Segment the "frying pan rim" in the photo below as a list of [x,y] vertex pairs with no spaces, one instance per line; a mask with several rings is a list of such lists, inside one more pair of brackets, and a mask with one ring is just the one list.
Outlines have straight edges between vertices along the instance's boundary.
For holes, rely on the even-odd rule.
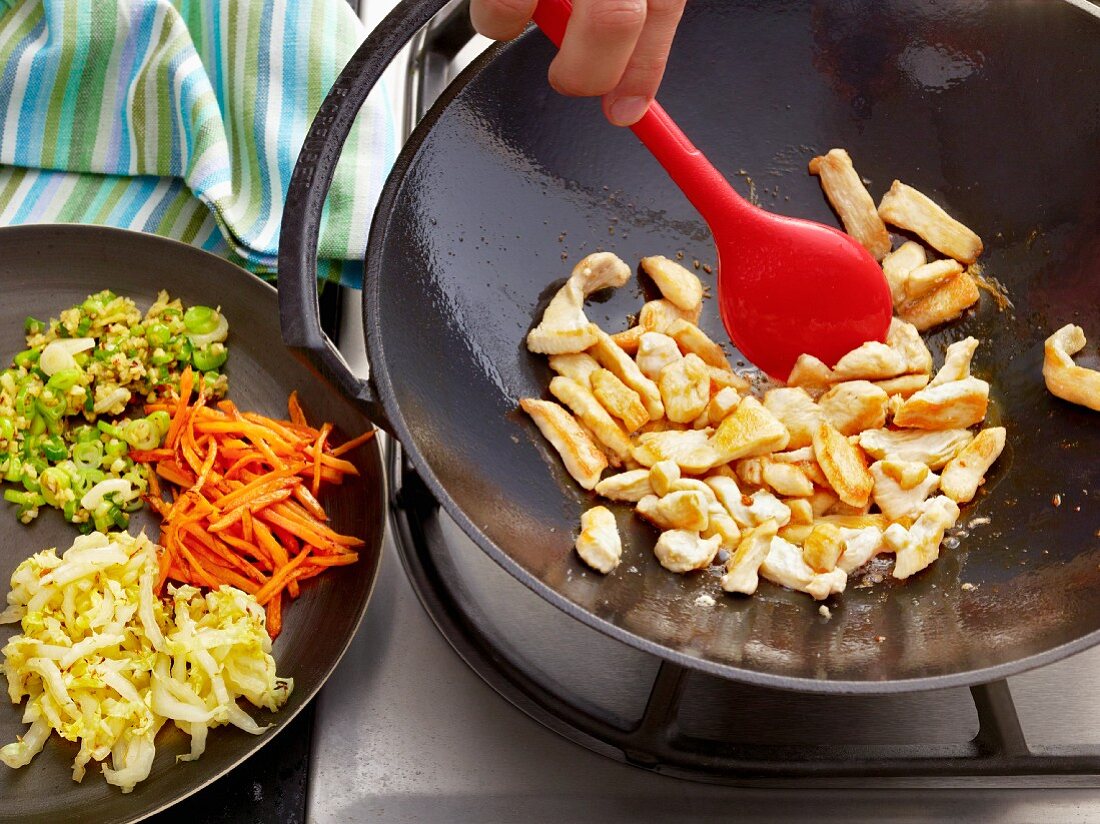
[[[154,234],[114,227],[83,224],[43,223],[0,226],[0,249],[7,238],[18,235],[29,235],[33,241],[36,234],[54,240],[65,234],[115,236],[120,244],[139,242],[164,245],[165,255],[177,255],[182,252],[195,253],[209,265],[235,270],[235,277],[246,276],[244,281],[267,292],[277,306],[277,290],[268,282],[228,260],[195,246]],[[126,821],[139,822],[170,808],[224,777],[273,741],[316,697],[344,657],[358,633],[377,584],[384,555],[382,551],[389,518],[384,513],[376,555],[377,559],[352,631],[312,691],[294,708],[285,714],[279,714],[273,730],[255,738],[255,745],[239,758],[205,780],[197,783],[183,793]],[[378,438],[374,438],[370,449],[380,483],[376,485],[380,503],[379,511],[385,513],[388,509],[388,479]],[[318,377],[317,384],[338,397],[358,414],[363,414],[336,390]]]
[[[471,520],[444,487],[417,446],[397,399],[385,355],[386,347],[380,331],[380,297],[384,274],[381,252],[389,235],[398,197],[430,133],[456,99],[497,56],[540,34],[531,27],[515,40],[490,46],[450,82],[405,141],[383,186],[373,218],[366,252],[361,307],[372,381],[402,448],[435,498],[469,538],[517,580],[563,612],[586,625],[636,649],[693,670],[755,686],[799,692],[858,695],[897,694],[971,686],[992,682],[1055,662],[1100,643],[1100,629],[1035,654],[1004,663],[957,672],[913,678],[872,680],[831,680],[769,673],[694,657],[655,642],[623,628],[574,603],[521,566]],[[1077,8],[1096,19],[1100,16],[1068,1],[1069,6]]]

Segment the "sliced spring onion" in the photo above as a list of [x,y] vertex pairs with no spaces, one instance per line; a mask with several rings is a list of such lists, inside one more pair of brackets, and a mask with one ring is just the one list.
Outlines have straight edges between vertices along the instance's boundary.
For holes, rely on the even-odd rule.
[[39,363],[40,367],[47,375],[51,376],[63,370],[79,368],[73,357],[76,353],[89,350],[95,348],[95,342],[94,338],[80,337],[82,338],[62,339],[52,341],[43,349]]

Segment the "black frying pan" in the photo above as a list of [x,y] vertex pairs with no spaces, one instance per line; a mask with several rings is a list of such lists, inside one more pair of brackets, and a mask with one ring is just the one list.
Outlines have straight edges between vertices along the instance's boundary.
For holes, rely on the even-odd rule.
[[[1042,340],[1062,323],[1079,322],[1100,343],[1100,92],[1100,19],[1067,2],[695,0],[688,5],[661,96],[696,144],[745,192],[749,176],[762,205],[775,211],[835,223],[806,160],[834,145],[848,148],[877,198],[896,176],[937,198],[987,240],[986,271],[1007,286],[1016,309],[1001,312],[987,296],[978,311],[930,336],[933,350],[970,333],[982,339],[976,370],[993,384],[996,415],[1009,429],[1008,447],[965,519],[991,517],[915,580],[856,588],[830,601],[834,617],[826,622],[810,599],[766,584],[754,599],[723,597],[715,609],[694,606],[697,594],[718,590],[713,577],[670,575],[652,557],[653,532],[623,508],[617,515],[628,549],[620,569],[605,578],[584,569],[570,549],[580,513],[594,501],[575,485],[531,423],[515,412],[518,397],[545,394],[550,374],[544,358],[527,354],[523,337],[577,259],[602,247],[635,262],[643,255],[676,252],[707,262],[713,253],[704,224],[631,135],[602,123],[596,102],[561,98],[548,90],[544,75],[553,50],[537,31],[489,51],[455,81],[412,135],[386,185],[370,235],[363,314],[374,373],[369,384],[353,379],[318,329],[313,266],[319,210],[349,123],[389,60],[443,2],[406,0],[360,49],[324,103],[296,169],[283,222],[280,293],[284,338],[400,439],[416,468],[451,516],[509,572],[571,615],[619,639],[679,663],[743,681],[809,691],[890,692],[988,681],[1087,648],[1100,637],[1100,417],[1050,397],[1041,379]],[[648,285],[634,283],[589,308],[589,318],[616,331],[640,305]],[[713,302],[702,321],[711,336],[723,334]]]
[[[28,315],[45,319],[105,288],[133,298],[144,311],[162,288],[189,304],[220,305],[230,323],[228,374],[232,399],[242,408],[285,417],[287,396],[296,388],[310,421],[333,421],[340,441],[370,426],[358,410],[288,354],[280,344],[275,289],[237,267],[193,247],[149,235],[99,227],[46,225],[0,228],[0,354],[6,361],[25,346],[22,323]],[[157,737],[157,754],[150,776],[126,796],[103,780],[94,761],[81,785],[69,777],[77,746],[54,737],[30,765],[15,771],[0,764],[0,821],[51,823],[93,817],[98,822],[134,821],[170,805],[219,777],[274,737],[314,696],[342,656],[363,615],[378,569],[384,520],[384,480],[379,447],[373,438],[350,457],[363,473],[326,492],[325,503],[335,528],[365,539],[358,563],[326,574],[302,586],[302,597],[285,607],[283,631],[272,647],[279,674],[295,678],[294,692],[278,713],[246,708],[259,723],[275,727],[258,737],[228,726],[210,732],[205,754],[198,761],[175,763],[176,756],[188,751],[188,738],[168,724]],[[30,528],[21,525],[10,511],[0,512],[0,577],[4,594],[12,571],[25,557],[50,546],[66,549],[78,533],[54,511],[46,511]],[[0,742],[7,743],[25,730],[19,706],[0,707]],[[157,519],[143,509],[132,520],[131,529],[157,534]],[[0,627],[0,645],[17,629]]]

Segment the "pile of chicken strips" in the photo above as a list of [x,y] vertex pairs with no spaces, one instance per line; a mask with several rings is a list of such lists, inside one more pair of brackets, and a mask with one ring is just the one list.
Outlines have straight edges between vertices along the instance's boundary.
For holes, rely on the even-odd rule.
[[[582,259],[527,337],[529,351],[550,357],[552,400],[525,398],[519,401],[579,485],[612,502],[628,503],[660,533],[653,548],[658,562],[673,573],[687,573],[725,563],[720,586],[728,593],[754,594],[761,578],[820,600],[844,591],[849,578],[878,555],[893,556],[892,577],[906,580],[938,560],[945,533],[955,526],[1005,446],[1006,429],[985,425],[991,385],[970,373],[980,342],[971,336],[951,344],[938,371],[920,333],[957,317],[979,301],[979,287],[970,269],[982,251],[981,239],[922,193],[896,180],[876,207],[845,150],[834,149],[809,164],[848,231],[881,262],[896,310],[885,342],[867,342],[830,366],[807,354],[799,358],[785,385],[745,379],[734,371],[721,346],[698,327],[705,289],[696,274],[665,256],[645,257],[640,266],[663,296],[642,306],[635,325],[613,335],[587,320],[584,305],[589,294],[626,284],[633,269],[612,253],[600,252]],[[1067,325],[1047,340],[1044,375],[1053,393],[1100,409],[1100,374],[1074,365],[1071,356],[1086,345],[1081,328]],[[602,573],[612,573],[624,552],[614,513],[603,505],[584,512],[575,546],[581,560]],[[894,247],[887,223],[917,238]]]

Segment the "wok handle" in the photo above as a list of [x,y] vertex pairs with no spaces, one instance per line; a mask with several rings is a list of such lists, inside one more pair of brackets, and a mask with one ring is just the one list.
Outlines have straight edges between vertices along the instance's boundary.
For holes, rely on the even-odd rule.
[[372,381],[358,378],[321,328],[317,284],[317,253],[322,210],[342,149],[361,106],[393,59],[425,24],[446,5],[447,0],[402,0],[365,40],[338,76],[316,115],[302,146],[290,182],[283,213],[278,261],[280,321],[283,341],[297,357],[313,367],[323,379],[362,408],[372,421],[388,432],[393,430]]

